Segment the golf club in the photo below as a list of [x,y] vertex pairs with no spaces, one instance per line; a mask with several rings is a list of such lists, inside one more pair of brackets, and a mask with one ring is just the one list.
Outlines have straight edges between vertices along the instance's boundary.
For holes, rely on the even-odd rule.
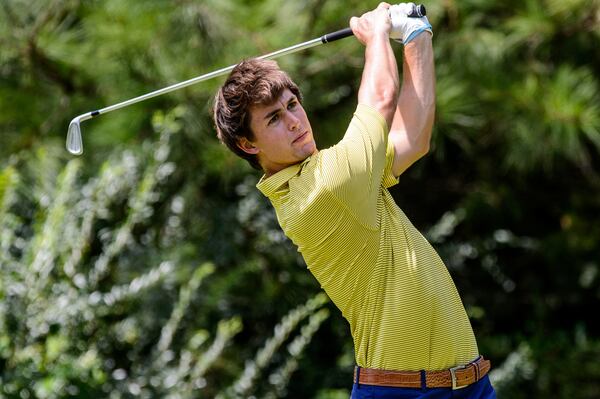
[[[169,86],[107,107],[82,114],[73,118],[69,125],[66,143],[66,147],[69,152],[75,155],[79,155],[83,153],[83,147],[80,123],[84,121],[103,114],[167,93],[226,74],[235,68],[236,64],[178,83]],[[262,59],[271,59],[275,58],[319,45],[332,42],[347,37],[352,36],[354,32],[349,28],[345,28],[299,44],[292,46],[258,57]],[[414,5],[412,12],[407,16],[418,18],[422,17],[426,15],[426,8],[422,5]]]

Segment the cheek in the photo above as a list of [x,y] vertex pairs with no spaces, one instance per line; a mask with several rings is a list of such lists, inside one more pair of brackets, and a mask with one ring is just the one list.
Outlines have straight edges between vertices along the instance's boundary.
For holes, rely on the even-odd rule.
[[290,150],[285,134],[277,129],[274,129],[269,132],[270,133],[268,139],[263,142],[264,146],[273,154],[277,156],[284,154]]

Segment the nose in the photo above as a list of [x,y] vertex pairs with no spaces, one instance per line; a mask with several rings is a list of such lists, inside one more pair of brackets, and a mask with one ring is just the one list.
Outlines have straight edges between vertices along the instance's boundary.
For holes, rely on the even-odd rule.
[[287,113],[287,121],[288,129],[292,131],[293,131],[299,128],[300,122],[299,118],[296,117],[293,112],[289,111]]

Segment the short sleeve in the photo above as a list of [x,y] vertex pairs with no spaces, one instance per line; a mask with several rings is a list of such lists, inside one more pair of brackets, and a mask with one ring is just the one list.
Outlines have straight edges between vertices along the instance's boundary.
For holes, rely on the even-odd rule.
[[392,140],[388,140],[387,144],[386,159],[386,164],[382,181],[383,188],[388,188],[398,184],[399,178],[395,176],[392,171],[395,153],[394,145]]

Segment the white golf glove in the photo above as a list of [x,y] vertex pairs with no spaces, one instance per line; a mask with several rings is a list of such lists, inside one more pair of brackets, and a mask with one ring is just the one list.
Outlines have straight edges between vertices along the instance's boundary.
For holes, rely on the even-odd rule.
[[408,17],[408,14],[411,13],[415,6],[415,3],[399,3],[390,7],[389,10],[392,26],[390,33],[390,38],[405,45],[412,40],[423,31],[427,31],[433,35],[432,27],[426,16],[418,18],[412,17]]

